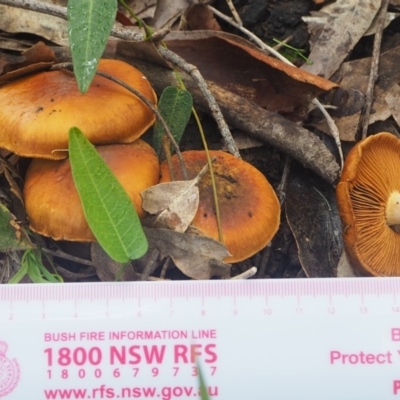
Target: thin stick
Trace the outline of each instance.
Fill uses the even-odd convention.
[[[213,12],[216,15],[227,22],[247,35],[249,39],[262,49],[268,52],[283,62],[296,68],[296,66],[279,53],[277,50],[271,47],[266,44],[255,35],[251,32],[236,22],[231,18],[222,13],[211,6],[208,6]],[[340,136],[339,131],[333,119],[325,109],[318,99],[313,99],[312,102],[321,112],[324,116],[326,120],[332,136],[338,149],[338,151],[341,163],[340,164],[342,169],[344,161],[342,149],[340,140]]]
[[[240,274],[235,276],[235,277],[230,278],[230,280],[239,280],[248,279],[256,275],[257,273],[257,268],[253,266],[248,270],[247,270]]]
[[[92,261],[80,258],[64,252],[60,250],[58,250],[54,251],[43,247],[41,249],[43,252],[53,256],[56,257],[71,261],[84,265],[95,267],[94,263]]]
[[[243,24],[243,23],[232,1],[233,0],[226,0],[226,2],[235,20],[238,24],[242,26]]]
[[[365,96],[365,105],[362,111],[359,124],[361,128],[361,137],[362,139],[366,138],[369,124],[369,119],[373,101],[374,99],[374,90],[376,81],[378,77],[379,63],[381,43],[382,41],[383,30],[385,26],[385,19],[389,3],[389,0],[383,0],[378,14],[377,15],[377,20],[376,31],[374,41],[372,57],[371,66],[368,84]]]
[[[268,263],[269,260],[272,252],[272,246],[271,242],[263,249],[262,254],[260,265],[257,276],[258,279],[263,279],[265,278],[265,274]]]
[[[286,158],[282,175],[281,180],[277,188],[277,192],[281,207],[285,199],[286,186],[288,177],[289,175],[291,164],[291,158],[290,156],[286,156]]]

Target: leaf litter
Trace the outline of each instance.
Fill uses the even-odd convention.
[[[171,48],[177,51],[186,46],[185,53],[180,53],[202,71],[208,80],[241,98],[286,119],[302,123],[306,118],[310,99],[324,94],[327,103],[334,105],[336,109],[328,111],[333,115],[338,126],[342,140],[354,141],[356,128],[364,103],[365,86],[372,60],[365,57],[344,62],[352,53],[356,45],[374,29],[373,22],[381,2],[372,0],[338,0],[318,7],[322,11],[325,24],[320,34],[316,33],[309,58],[314,62],[310,65],[304,65],[304,71],[294,69],[292,74],[280,67],[276,61],[267,62],[264,54],[235,35],[233,41],[223,33],[177,32]],[[188,205],[196,196],[191,193],[196,186],[186,182],[187,188],[173,189],[171,193],[178,193],[176,202],[167,203],[157,209],[159,222],[165,219],[168,229],[146,229],[150,247],[157,250],[160,259],[171,258],[176,266],[187,276],[193,279],[209,279],[216,276],[226,278],[235,270],[230,265],[222,263],[227,251],[221,244],[210,239],[187,233],[187,228],[194,206],[184,205],[184,197]],[[400,119],[400,111],[397,105],[400,94],[397,73],[397,47],[392,45],[380,58],[380,78],[375,87],[375,98],[370,124],[385,120],[397,130]],[[148,12],[147,17],[153,18],[154,26],[169,25],[175,29],[184,28],[195,29],[214,20],[208,12],[206,22],[196,20],[196,16],[190,15],[189,2],[183,0],[179,2],[143,1],[127,3],[132,6],[136,4]],[[323,276],[324,272],[312,270],[316,260],[310,259],[298,233],[307,230],[308,246],[312,249],[325,233],[316,234],[303,220],[288,216],[292,231],[297,239],[301,266],[309,276]],[[32,12],[1,6],[0,29],[10,32],[27,32],[20,24],[27,20],[33,21]],[[32,23],[34,33],[61,46],[66,46],[63,36],[64,30],[56,22],[63,21],[58,18],[42,16],[43,30]],[[302,179],[302,185],[311,203],[322,209],[323,199],[311,188],[316,185],[313,177],[305,175]],[[246,75],[240,66],[237,78],[220,57],[221,51],[225,53],[231,65],[236,65],[236,60],[247,59]],[[42,61],[28,58],[26,65],[15,64],[16,70],[23,74],[37,71]],[[306,214],[305,205],[295,200],[296,196],[290,190],[286,193],[288,202],[297,214]],[[316,122],[310,117],[306,125],[327,132],[323,122]],[[12,236],[18,238],[20,224],[11,218]],[[183,209],[185,224],[173,223],[175,210],[180,220]],[[337,251],[329,265],[331,275],[337,261]],[[0,65],[7,73],[7,58],[1,57]],[[117,274],[108,275],[99,273],[102,279],[110,279]],[[19,21],[12,17],[11,11],[18,11]],[[273,251],[279,251],[279,233]],[[139,279],[135,273],[122,279]],[[5,24],[4,19],[13,20],[13,26]],[[328,87],[318,86],[317,82],[327,82]],[[6,182],[13,187],[9,172]],[[329,147],[329,139],[324,138],[324,146]],[[153,45],[152,51],[155,59],[158,54]],[[48,2],[64,5],[62,0]],[[280,124],[282,120],[274,117],[275,124]],[[126,42],[118,41],[118,46],[126,46]],[[332,81],[323,80],[316,75],[320,75]],[[186,21],[182,21],[181,15],[188,17]],[[161,59],[156,63],[167,65]],[[316,5],[325,2],[315,0]],[[310,31],[314,29],[308,21]],[[53,60],[43,62],[52,64]],[[394,7],[399,5],[392,1]],[[392,13],[389,18],[397,16]],[[15,191],[19,186],[15,183]]]

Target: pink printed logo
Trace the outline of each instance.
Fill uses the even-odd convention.
[[[18,362],[14,359],[11,360],[6,357],[6,354],[8,347],[7,343],[3,341],[0,341],[0,397],[5,397],[14,390],[17,385],[19,381],[20,375],[20,370]]]

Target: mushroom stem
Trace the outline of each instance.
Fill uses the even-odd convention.
[[[386,221],[388,226],[389,226],[396,231],[400,233],[400,192],[396,191],[393,191],[389,196],[386,207]]]

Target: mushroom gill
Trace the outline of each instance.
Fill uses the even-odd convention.
[[[351,151],[347,157],[342,176],[337,188],[337,199],[343,226],[344,243],[352,265],[362,274],[378,276],[395,276],[400,275],[400,235],[397,231],[400,223],[400,140],[389,133],[381,133],[369,137],[356,145]]]

